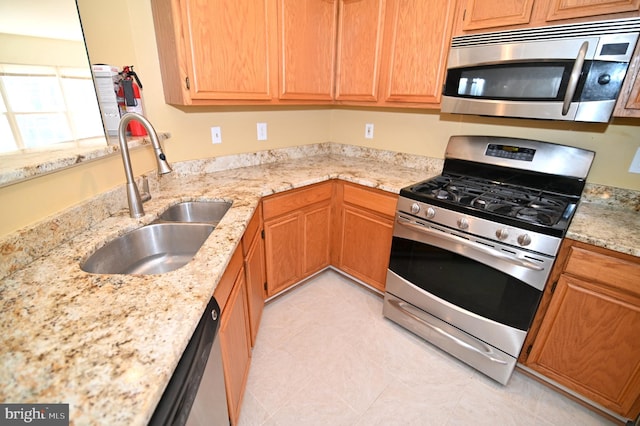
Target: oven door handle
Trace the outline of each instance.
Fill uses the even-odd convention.
[[[469,343],[449,333],[437,326],[428,322],[424,319],[410,311],[413,307],[405,302],[394,299],[391,299],[387,301],[400,312],[423,325],[434,331],[442,336],[451,340],[457,344],[486,358],[493,362],[501,364],[507,364],[507,362],[501,359],[496,358],[490,355],[491,349],[485,345],[484,345],[479,342],[474,342],[474,344]]]
[[[521,258],[508,256],[501,253],[496,250],[478,243],[471,241],[440,231],[434,231],[426,227],[417,225],[405,218],[399,217],[397,223],[422,233],[428,234],[437,238],[446,239],[463,245],[513,264],[536,271],[543,271],[544,268]]]

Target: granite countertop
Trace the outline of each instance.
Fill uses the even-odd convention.
[[[70,403],[71,424],[143,425],[147,423],[203,311],[243,234],[247,225],[262,196],[330,179],[337,178],[398,193],[401,187],[439,173],[439,168],[429,171],[385,164],[373,168],[371,160],[326,155],[205,174],[189,175],[171,174],[159,179],[159,187],[151,190],[154,199],[144,204],[146,216],[132,220],[125,209],[103,220],[0,281],[0,362],[3,367],[0,373],[0,401],[42,403],[51,402]],[[233,205],[191,262],[180,269],[161,275],[96,275],[83,272],[79,266],[82,260],[107,241],[152,221],[169,205],[183,200],[231,199]]]
[[[566,237],[575,240],[627,254],[640,257],[640,212],[632,208],[587,201],[582,201],[579,206],[573,218]]]
[[[410,158],[360,157],[330,153],[302,158],[285,158],[281,161],[233,169],[234,159],[222,164],[205,160],[174,165],[175,172],[152,183],[153,199],[143,205],[147,214],[139,219],[130,219],[125,208],[91,223],[89,228],[48,249],[32,248],[35,258],[24,265],[17,262],[5,268],[7,276],[0,281],[0,364],[0,402],[70,403],[71,424],[143,425],[147,423],[206,305],[238,244],[255,209],[263,196],[335,178],[398,193],[400,188],[441,173],[442,160],[414,161]],[[152,221],[168,206],[182,201],[229,199],[233,205],[191,262],[180,269],[161,275],[96,275],[83,272],[78,264],[107,241]],[[597,206],[584,203],[578,209],[568,237],[640,255],[640,228],[636,212],[620,213],[610,206]],[[23,240],[43,238],[38,232],[32,237],[25,231],[0,244],[0,253],[8,259],[27,250],[17,246]],[[62,219],[51,219],[39,228],[53,231],[64,228]],[[71,224],[97,214],[92,210],[81,210],[83,214],[69,214]],[[620,226],[632,226],[624,243],[618,241],[614,232]],[[612,214],[604,215],[601,209],[610,209]],[[56,232],[43,233],[55,238]],[[92,204],[86,209],[98,209]]]

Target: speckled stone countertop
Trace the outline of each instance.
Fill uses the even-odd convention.
[[[335,144],[319,144],[299,149],[275,151],[174,164],[174,173],[151,181],[152,200],[144,204],[146,215],[139,219],[129,218],[123,189],[115,190],[0,240],[0,339],[0,402],[69,403],[71,424],[143,425],[147,423],[206,305],[262,196],[336,178],[396,193],[403,187],[440,173],[443,161],[383,151],[379,152]],[[168,206],[182,201],[229,199],[234,204],[191,262],[180,269],[161,275],[96,275],[83,272],[79,266],[84,259],[107,241],[152,221]],[[590,242],[639,255],[640,229],[636,212],[618,213],[603,218],[599,208],[616,211],[616,207],[583,203],[578,210],[570,234],[575,239],[593,238]],[[616,222],[633,226],[629,247],[611,246],[613,234],[591,232],[591,224],[608,221],[613,231]]]
[[[640,257],[640,192],[624,190],[587,184],[580,204],[573,218],[566,236],[568,238],[634,256]]]
[[[176,166],[176,173],[163,176],[151,189],[153,199],[143,205],[147,214],[140,219],[129,219],[128,211],[122,209],[54,248],[45,255],[16,270],[0,281],[0,402],[69,402],[71,424],[145,425],[152,413],[201,315],[262,196],[334,178],[338,178],[397,193],[401,187],[439,173],[439,167],[428,170],[403,167],[388,163],[372,164],[371,159],[328,155],[320,155],[281,162],[195,175],[188,175],[188,167],[213,167],[204,163]],[[86,257],[108,240],[154,220],[168,206],[182,200],[232,199],[233,205],[192,261],[180,269],[161,275],[95,275],[83,272],[79,266]],[[16,238],[13,243],[2,245],[2,254],[14,250],[21,239]],[[60,223],[52,222],[51,228],[60,229]]]

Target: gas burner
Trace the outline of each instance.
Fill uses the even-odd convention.
[[[530,220],[535,220],[537,217],[539,212],[537,209],[533,208],[523,207],[525,208],[518,209],[516,213],[516,217],[525,219]]]
[[[543,226],[554,226],[561,218],[568,204],[566,198],[545,193],[540,190],[491,181],[483,178],[466,176],[449,176],[441,175],[409,188],[409,192],[423,198],[461,207],[484,211],[490,214],[516,219],[520,221]]]
[[[453,200],[454,196],[449,192],[445,190],[441,189],[437,189],[432,191],[436,198],[442,200]]]

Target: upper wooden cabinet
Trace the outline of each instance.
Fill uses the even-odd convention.
[[[276,16],[276,5],[274,0],[210,0],[206,1],[188,0],[152,0],[152,8],[166,103],[181,105],[215,104],[215,101],[251,103],[247,101],[270,101],[275,95],[275,79],[271,76],[276,66],[277,52],[275,28]]]
[[[640,0],[550,0],[547,10],[546,19],[548,21],[562,20],[613,14],[629,12],[637,12],[640,8]]]
[[[455,0],[433,3],[417,0],[233,0],[151,0],[166,103],[178,105],[257,104],[337,104],[418,107],[438,107],[454,18]]]
[[[621,91],[620,95],[615,107],[613,114],[614,117],[629,117],[640,118],[640,43],[638,43],[628,69]]]
[[[487,0],[462,0],[456,27],[455,34],[492,30],[498,31],[503,29],[554,25],[564,23],[558,21],[585,20],[595,20],[610,19],[637,16],[640,9],[640,0]]]
[[[467,0],[462,9],[462,29],[466,31],[524,24],[530,23],[534,0]]]
[[[279,72],[279,99],[294,99],[328,101],[333,99],[336,39],[336,27],[338,7],[338,0],[278,0],[278,38],[280,49]]]
[[[442,84],[446,70],[447,57],[454,17],[455,1],[427,2],[420,0],[388,0],[384,45],[384,54],[381,85],[383,96],[383,104],[389,106],[407,106],[438,107],[441,98]]]
[[[385,0],[341,0],[337,28],[338,32],[335,75],[335,99],[339,101],[374,102],[378,100],[378,86],[381,64],[382,46],[386,5]]]
[[[438,106],[453,22],[455,1],[432,3],[419,0],[279,0],[280,71],[280,99],[314,100],[350,104],[389,106]]]

